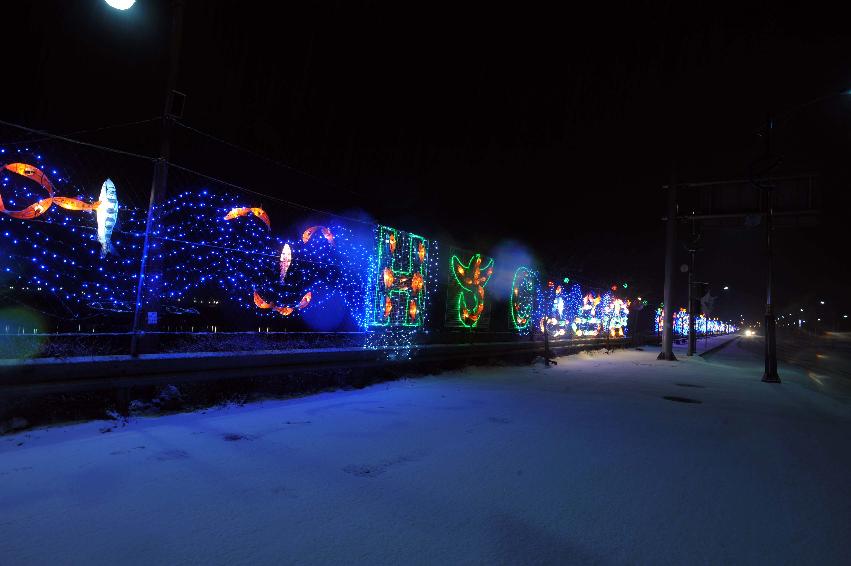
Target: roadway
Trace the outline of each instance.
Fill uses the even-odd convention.
[[[780,373],[781,379],[793,379],[808,387],[838,398],[851,399],[851,333],[827,333],[818,335],[797,331],[778,331],[777,340],[777,359],[800,371]],[[738,346],[759,357],[764,355],[764,337],[760,334],[742,338]]]

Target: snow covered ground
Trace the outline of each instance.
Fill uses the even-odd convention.
[[[812,389],[802,371],[781,366],[782,385],[760,383],[760,359],[734,343],[706,358],[681,356],[679,362],[656,361],[657,348],[561,357],[558,367],[475,368],[462,372],[381,384],[362,389],[130,421],[125,425],[104,421],[37,430],[0,438],[0,564],[573,564],[848,564],[851,548],[851,404]],[[701,403],[666,400],[667,395]]]

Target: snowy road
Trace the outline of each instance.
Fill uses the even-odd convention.
[[[851,551],[851,405],[807,387],[803,371],[781,365],[782,385],[760,383],[760,359],[735,343],[706,358],[693,357],[675,363],[655,361],[657,350],[586,354],[561,358],[557,367],[484,368],[300,398],[153,418],[134,419],[124,426],[105,421],[39,430],[0,438],[0,564],[528,564],[847,564]],[[666,400],[665,395],[701,403]]]

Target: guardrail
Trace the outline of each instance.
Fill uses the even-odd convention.
[[[39,358],[23,360],[0,360],[0,386],[5,394],[49,393],[117,388],[156,384],[263,376],[270,377],[306,370],[414,364],[447,361],[474,361],[489,358],[524,357],[530,359],[545,354],[545,343],[538,340],[441,344],[423,344],[412,346],[408,356],[391,357],[398,349],[367,349],[359,347],[325,348],[236,352],[209,352],[141,355],[137,357],[125,355],[59,358]],[[638,344],[640,340],[629,337],[551,340],[548,346],[552,355],[562,355],[588,349],[625,347]]]

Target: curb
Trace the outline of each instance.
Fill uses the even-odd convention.
[[[700,357],[705,357],[718,351],[726,347],[732,343],[740,339],[740,336],[735,336],[730,339],[707,350],[699,354]]]

